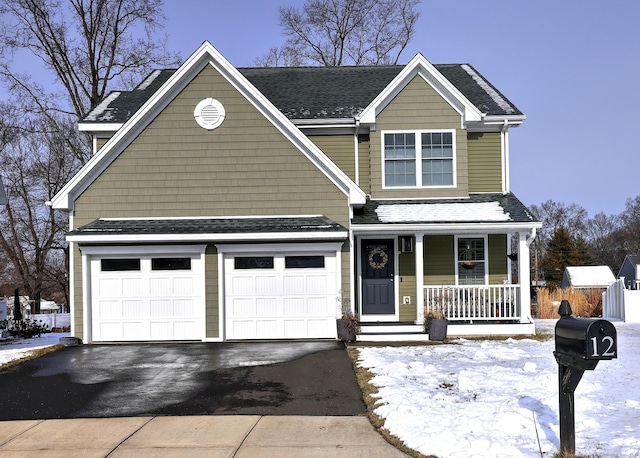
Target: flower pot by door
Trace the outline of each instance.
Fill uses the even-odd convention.
[[[355,330],[349,328],[344,320],[338,318],[337,322],[338,340],[346,342],[356,342],[356,334]]]
[[[445,340],[447,336],[447,332],[448,322],[446,319],[433,319],[430,324],[429,330],[428,332],[429,336],[429,340],[436,341],[441,341]]]

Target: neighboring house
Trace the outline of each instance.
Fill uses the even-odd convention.
[[[364,332],[397,340],[421,331],[425,311],[442,310],[450,320],[449,334],[530,334],[535,331],[530,314],[529,245],[541,225],[511,192],[509,166],[509,135],[526,117],[470,65],[433,65],[419,54],[403,66],[284,68],[235,68],[207,41],[176,70],[157,70],[131,92],[113,92],[78,124],[81,130],[94,136],[94,156],[52,200],[53,208],[70,211],[72,334],[86,342],[152,340],[199,340],[336,338],[336,319],[347,309],[360,315]],[[516,259],[518,278],[512,277],[512,262],[506,255]],[[360,339],[375,339],[375,335],[361,334]],[[511,253],[512,239],[518,252]]]
[[[577,289],[605,289],[610,285],[615,282],[615,278],[609,266],[604,265],[602,266],[574,266],[565,268],[561,284],[561,288],[566,288],[571,287]]]
[[[626,255],[618,274],[617,278],[619,279],[624,278],[625,282],[625,288],[635,290],[639,289],[640,281],[640,255]]]

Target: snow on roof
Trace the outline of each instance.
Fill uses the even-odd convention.
[[[150,84],[160,75],[162,71],[160,70],[155,70],[135,89],[140,91],[144,90],[149,87]]]
[[[616,281],[614,276],[609,266],[574,266],[565,268],[565,274],[568,278],[570,285],[574,287],[592,287],[607,286]]]
[[[481,203],[452,203],[430,204],[382,204],[377,207],[376,212],[380,221],[387,223],[400,222],[407,222],[478,221],[510,221],[510,215],[500,206],[498,202],[483,202]]]
[[[468,65],[464,64],[460,66],[473,78],[473,79],[491,98],[495,103],[507,113],[510,114],[514,113],[515,111],[507,101],[494,89],[472,68]]]
[[[110,103],[118,97],[122,93],[118,92],[112,92],[97,106],[86,116],[85,120],[90,121],[98,121],[98,116],[102,114],[108,107]]]

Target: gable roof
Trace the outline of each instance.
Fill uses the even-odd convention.
[[[387,89],[391,91],[401,88],[408,78],[420,74],[432,84],[444,91],[455,93],[448,96],[464,99],[482,116],[524,118],[523,113],[469,64],[451,64],[431,65],[422,55],[417,55],[408,65],[381,66],[303,67],[237,68],[237,70],[290,120],[347,119],[358,117]],[[101,124],[125,123],[145,102],[156,91],[175,73],[175,68],[153,71],[140,85],[131,91],[112,92],[104,102],[89,113],[81,122],[83,131],[95,129]],[[392,84],[400,74],[402,80]]]
[[[138,102],[156,86],[161,84],[141,106],[130,114],[124,107],[113,111],[111,120],[127,112],[127,120],[110,139],[52,199],[50,203],[56,209],[72,209],[74,201],[146,127],[191,81],[207,64],[213,67],[303,154],[348,197],[351,205],[364,204],[366,199],[364,192],[308,138],[287,119],[284,115],[208,42],[204,42],[180,67],[171,74],[158,74],[153,78],[149,78],[139,86],[139,93],[129,96],[129,100]],[[88,116],[95,116],[97,120],[102,118],[95,110]],[[105,104],[106,111],[111,102]]]
[[[570,286],[578,288],[587,288],[594,287],[599,288],[606,287],[615,282],[615,278],[609,266],[604,265],[602,266],[576,266],[566,267],[563,276],[562,287],[566,287]]]

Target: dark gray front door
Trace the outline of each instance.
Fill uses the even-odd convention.
[[[361,246],[362,286],[362,315],[370,314],[374,315],[383,314],[395,314],[394,271],[394,239],[382,239],[380,240],[363,240]]]

